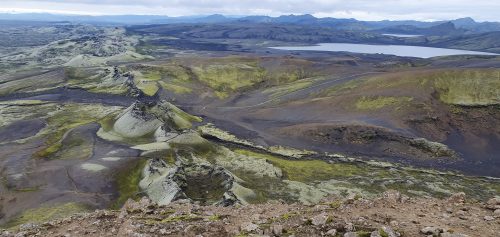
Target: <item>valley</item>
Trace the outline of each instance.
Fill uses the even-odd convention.
[[[400,37],[380,34],[373,29],[362,31],[329,30],[317,25],[306,27],[299,24],[223,23],[218,24],[196,23],[119,26],[65,23],[43,24],[2,22],[8,26],[0,31],[0,35],[16,33],[30,36],[21,41],[3,37],[0,43],[0,225],[9,231],[27,223],[46,223],[56,219],[101,209],[117,210],[145,197],[156,205],[163,206],[185,202],[210,208],[268,204],[278,201],[288,212],[291,205],[316,205],[333,196],[352,201],[354,197],[371,200],[394,191],[417,202],[427,199],[442,205],[441,200],[462,192],[474,206],[500,195],[500,60],[498,47],[490,41],[497,32],[469,33],[459,37],[453,35],[439,36]],[[293,47],[328,42],[366,44],[388,44],[439,47],[487,52],[492,55],[459,55],[432,57],[403,57],[392,55],[345,52],[279,50],[273,47]],[[490,225],[493,231],[500,229],[494,219]],[[462,226],[458,228],[463,232],[475,232]],[[491,211],[473,209],[482,215]],[[411,233],[419,232],[412,226]]]

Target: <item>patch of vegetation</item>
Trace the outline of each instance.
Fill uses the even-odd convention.
[[[51,206],[43,206],[38,208],[26,210],[16,218],[7,223],[5,227],[11,228],[26,223],[41,223],[56,219],[65,217],[73,214],[88,211],[89,209],[88,207],[82,204],[70,202],[71,203],[59,204]]]
[[[431,96],[433,92],[437,92],[439,100],[445,103],[453,105],[470,106],[476,106],[500,104],[500,70],[494,69],[465,69],[461,70],[439,70],[410,72],[401,72],[372,77],[358,83],[358,88],[355,92],[370,91],[374,92],[393,89],[397,89],[399,93],[404,93],[409,95],[416,94]],[[355,82],[349,82],[341,87],[348,87],[348,83],[355,84]]]
[[[292,90],[306,86],[309,83],[303,82],[297,84],[291,83],[302,79],[312,77],[312,70],[307,70],[311,66],[309,61],[296,59],[277,58],[278,64],[273,60],[273,62],[267,62],[267,59],[248,57],[231,57],[203,58],[189,58],[175,59],[162,65],[148,66],[131,66],[130,70],[136,71],[140,74],[150,74],[149,78],[155,80],[159,79],[160,86],[177,94],[191,93],[194,87],[197,87],[196,82],[201,82],[204,86],[209,87],[218,98],[225,98],[235,92],[241,91],[254,86],[261,85],[267,87],[271,87],[279,85],[288,84],[288,88],[282,88],[282,90]]]
[[[151,71],[144,72],[140,78],[140,79],[145,80],[152,81],[156,81],[161,80],[161,72],[156,70],[149,70]]]
[[[138,81],[140,82],[136,82],[136,85],[138,89],[139,89],[145,94],[149,96],[153,96],[158,92],[159,88],[158,83],[157,83],[153,81]]]
[[[334,193],[346,196],[353,191],[357,193],[361,192],[363,196],[368,196],[382,192],[389,189],[394,189],[411,196],[430,196],[443,198],[457,192],[464,192],[476,199],[486,199],[499,190],[500,183],[489,179],[464,177],[459,175],[426,170],[403,168],[382,167],[350,162],[329,163],[319,160],[307,160],[289,159],[273,155],[238,149],[233,149],[235,153],[258,159],[264,159],[282,170],[285,179],[302,183],[329,193]],[[258,198],[274,198],[278,197],[284,200],[290,200],[297,201],[295,197],[280,196],[282,192],[290,192],[286,187],[279,186],[283,180],[266,178],[266,182],[275,182],[272,187],[267,186],[263,187],[259,186],[260,179],[237,170],[230,170],[237,176],[244,180],[248,187],[255,191],[257,195],[264,195]],[[342,202],[331,202],[330,207],[335,208],[341,207]],[[268,187],[273,189],[270,197]],[[357,194],[355,198],[361,198]]]
[[[216,214],[211,216],[210,216],[207,218],[211,221],[217,221],[221,220],[221,216],[220,216]]]
[[[116,110],[116,108],[114,109],[99,105],[73,104],[65,104],[55,111],[52,111],[47,119],[47,127],[43,130],[42,134],[46,136],[47,138],[46,142],[47,146],[35,153],[35,156],[44,158],[48,158],[59,151],[62,146],[62,141],[65,134],[72,129],[87,124],[98,121],[103,118],[108,114]]]
[[[355,104],[356,108],[360,110],[377,110],[385,107],[392,106],[396,106],[401,105],[405,103],[410,102],[414,99],[410,97],[384,97],[380,96],[374,97],[368,97],[364,96],[360,98],[359,98]]]
[[[369,237],[371,236],[371,232],[365,231],[357,231],[356,233],[358,237]]]
[[[382,229],[379,230],[379,235],[382,237],[389,237],[389,234],[385,231]]]
[[[434,86],[439,94],[439,99],[445,103],[450,104],[470,106],[500,104],[500,70],[485,70],[481,71],[477,70],[467,70],[463,71],[449,71],[433,75],[432,76],[434,80]]]
[[[128,168],[118,173],[116,177],[116,182],[119,195],[117,199],[112,205],[111,208],[116,209],[120,208],[126,201],[130,198],[137,200],[140,196],[139,182],[141,181],[142,177],[142,172],[147,162],[147,159],[140,159]]]
[[[185,112],[172,104],[167,102],[155,107],[147,108],[149,113],[150,112],[154,114],[163,121],[169,123],[173,128],[180,129],[187,129],[192,127],[192,122],[202,122],[201,118],[190,114]],[[168,111],[167,115],[164,111]]]
[[[344,203],[340,200],[335,200],[335,201],[328,203],[328,207],[329,206],[334,209],[337,209]]]
[[[40,186],[35,186],[35,187],[19,188],[13,190],[13,191],[20,192],[32,192],[40,190]]]
[[[12,106],[10,105],[19,106],[30,106],[46,104],[51,103],[49,102],[38,100],[12,100],[10,101],[0,101],[0,105],[7,105]]]
[[[263,91],[265,93],[271,94],[271,97],[277,98],[292,92],[300,90],[309,86],[313,83],[309,80],[300,80],[302,81],[298,81],[284,85],[270,88]]]
[[[174,94],[184,94],[191,93],[192,91],[192,89],[188,87],[182,85],[176,84],[169,82],[169,83],[162,81],[159,82],[163,89],[176,93]]]
[[[287,220],[293,217],[298,215],[298,212],[289,212],[284,214],[280,217],[282,218],[280,219]]]
[[[167,65],[162,65],[162,73],[164,77],[168,79],[172,79],[175,82],[188,82],[192,80],[192,73],[189,67],[178,64],[175,62],[172,63]]]
[[[263,81],[266,73],[264,69],[257,66],[254,64],[246,63],[248,64],[240,63],[231,63],[229,64],[218,64],[204,65],[196,67],[193,67],[193,71],[199,80],[207,85],[215,91],[216,96],[222,99],[227,97],[231,93],[236,91],[242,88],[251,86],[258,82]]]
[[[352,164],[342,164],[336,163],[330,164],[321,160],[290,160],[267,154],[253,152],[248,150],[236,149],[234,152],[259,159],[264,159],[282,169],[286,179],[293,181],[297,181],[306,183],[311,182],[332,179],[336,177],[343,177],[355,175],[360,175],[364,172],[360,168]]]
[[[38,157],[47,158],[52,155],[56,153],[60,150],[62,146],[62,142],[60,140],[53,143],[47,147],[41,150],[36,152],[35,155]],[[50,142],[49,140],[48,142]]]
[[[172,111],[181,119],[190,123],[195,122],[201,122],[203,121],[202,118],[192,115],[182,110],[174,105],[172,105],[171,108]],[[191,124],[183,126],[180,122],[178,123],[176,123],[179,128],[184,129],[189,127],[190,129],[191,125],[189,125]]]
[[[65,75],[69,82],[70,81],[79,81],[84,80],[92,76],[93,75],[89,72],[81,68],[73,67],[65,67],[64,70]]]
[[[363,79],[359,79],[357,80],[353,80],[334,86],[327,89],[323,92],[322,92],[320,96],[332,96],[340,94],[355,89],[362,84],[365,80]]]
[[[142,71],[132,71],[132,72],[134,76],[134,82],[138,89],[139,89],[146,94],[146,95],[151,96],[155,95],[159,89],[159,85],[158,85],[157,81],[161,80],[161,72],[158,70],[154,68],[145,67]]]

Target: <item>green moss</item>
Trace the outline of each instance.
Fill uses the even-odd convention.
[[[164,159],[168,164],[173,165],[175,164],[176,160],[176,154],[174,150],[170,149],[168,151],[167,149]]]
[[[298,213],[296,212],[289,212],[284,214],[280,217],[282,218],[280,219],[287,220],[293,217],[298,215]]]
[[[343,177],[362,174],[362,170],[357,166],[350,164],[341,164],[337,163],[331,164],[321,160],[290,160],[266,154],[258,153],[246,150],[238,149],[234,152],[252,157],[261,159],[265,159],[278,167],[283,171],[286,178],[292,181],[307,182],[326,180],[332,179],[339,176]]]
[[[175,114],[184,120],[191,122],[201,122],[203,121],[202,118],[192,115],[188,113],[187,113],[174,105],[172,105],[171,109]]]
[[[127,93],[128,89],[121,84],[107,83],[106,84],[105,80],[109,75],[110,71],[109,71],[104,68],[94,68],[90,69],[86,68],[66,68],[66,73],[67,85],[70,85],[72,87],[76,87],[81,88],[93,93],[119,94],[123,94]]]
[[[211,216],[210,216],[207,218],[211,221],[217,221],[221,220],[221,217],[218,215],[213,215]]]
[[[39,157],[47,158],[56,153],[60,150],[62,146],[62,142],[59,140],[45,148],[35,153],[36,156]],[[56,136],[58,136],[58,134],[53,134]],[[49,142],[50,144],[50,141]]]
[[[158,84],[156,82],[146,81],[143,81],[136,83],[137,88],[139,89],[145,94],[149,96],[153,96],[158,92],[159,88]]]
[[[258,82],[263,81],[266,73],[264,69],[257,66],[253,63],[231,63],[227,64],[218,64],[204,65],[196,67],[193,67],[193,71],[197,78],[208,86],[213,89],[215,94],[220,98],[225,98],[231,93],[236,91],[242,88],[251,86]]]
[[[327,89],[320,95],[327,96],[332,96],[347,92],[355,89],[363,83],[364,81],[363,79],[359,79],[357,80],[353,80],[343,83],[339,85],[334,86]]]
[[[50,103],[50,102],[38,100],[12,100],[8,101],[0,101],[0,105],[6,105],[13,106],[11,105],[18,106],[32,106],[46,104]]]
[[[464,109],[458,106],[451,105],[449,108],[449,111],[454,114],[463,114],[465,113]]]
[[[277,98],[292,92],[300,90],[309,86],[313,83],[309,80],[300,80],[302,81],[297,81],[292,83],[280,86],[273,87],[268,89],[266,89],[262,92],[266,93],[271,94],[271,97]]]
[[[162,65],[162,72],[163,78],[162,82],[169,84],[182,85],[191,82],[194,76],[190,68],[186,66],[180,65],[174,62],[175,63],[164,65]]]
[[[194,116],[185,112],[174,105],[167,102],[161,104],[158,106],[150,107],[146,108],[148,112],[155,114],[159,119],[165,122],[169,123],[169,125],[176,129],[182,130],[192,128],[192,122],[201,122],[202,120],[200,117]],[[169,111],[169,113],[165,113],[165,111]]]
[[[38,191],[40,190],[40,186],[38,186],[34,187],[22,188],[14,189],[14,191],[19,192],[31,192]]]
[[[389,237],[389,234],[382,229],[379,230],[379,235],[382,237]]]
[[[356,232],[358,237],[369,237],[371,236],[371,232],[365,231],[358,231]]]
[[[159,71],[153,70],[149,70],[151,71],[144,72],[141,78],[142,79],[152,81],[157,81],[161,79],[161,72]]]
[[[71,202],[71,203],[60,204],[52,206],[44,206],[37,208],[33,209],[29,209],[25,211],[16,218],[7,223],[6,226],[10,228],[26,223],[41,223],[49,221],[54,219],[63,218],[72,214],[77,213],[88,211],[88,207],[82,204],[76,203]]]
[[[377,110],[385,107],[392,106],[396,106],[401,105],[405,103],[410,102],[414,99],[410,97],[384,97],[380,96],[374,97],[366,97],[364,96],[357,100],[355,104],[356,108],[360,110]]]
[[[161,81],[159,82],[163,89],[173,92],[176,94],[184,94],[191,93],[192,91],[192,89],[190,88],[179,84],[169,83]]]
[[[62,140],[66,133],[75,128],[90,123],[99,121],[110,113],[114,112],[118,108],[109,109],[104,106],[98,105],[76,104],[65,104],[56,110],[51,112],[46,120],[47,122],[47,127],[40,133],[47,138],[45,147],[35,153],[35,157],[50,158],[62,148]]]
[[[338,200],[328,203],[328,207],[329,206],[334,209],[338,209],[343,203],[341,200]]]
[[[117,188],[119,196],[112,205],[111,208],[116,209],[120,208],[129,198],[138,199],[140,191],[139,187],[139,183],[142,178],[142,172],[145,166],[147,161],[144,159],[139,159],[132,165],[128,168],[118,173],[115,179],[116,180]]]
[[[500,104],[500,70],[487,71],[469,70],[464,71],[451,71],[433,75],[434,81],[434,87],[438,90],[440,100],[448,104],[465,105],[483,105]]]

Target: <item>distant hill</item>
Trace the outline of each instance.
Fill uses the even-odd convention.
[[[411,20],[401,21],[392,21],[388,20],[378,21],[361,21],[354,19],[344,19],[327,17],[325,18],[318,18],[309,14],[301,15],[284,15],[276,17],[264,16],[235,16],[233,17],[217,14],[205,16],[190,16],[174,17],[155,15],[108,15],[98,16],[76,15],[66,15],[43,13],[22,13],[18,14],[6,13],[0,13],[0,20],[23,21],[35,21],[58,22],[62,21],[82,23],[135,25],[148,24],[208,23],[271,23],[303,25],[334,28],[340,30],[365,31],[373,31],[389,33],[405,33],[431,35],[442,35],[452,33],[461,33],[458,31],[465,31],[473,33],[482,33],[496,31],[500,31],[500,22],[477,22],[470,18],[463,18],[447,21],[424,22]]]
[[[464,29],[457,29],[454,23],[450,22],[440,24],[425,28],[420,28],[416,26],[412,25],[398,25],[380,29],[374,31],[377,32],[382,33],[397,34],[421,35],[432,36],[450,36],[463,34],[467,31]]]

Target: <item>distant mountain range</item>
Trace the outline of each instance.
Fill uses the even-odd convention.
[[[402,21],[360,21],[355,19],[323,18],[318,18],[308,14],[302,15],[283,15],[278,17],[262,16],[226,16],[217,14],[206,16],[191,16],[173,17],[154,15],[107,15],[99,16],[77,15],[64,15],[44,13],[0,13],[0,20],[21,21],[71,22],[76,23],[110,24],[125,25],[156,24],[195,23],[236,23],[289,24],[306,25],[326,27],[332,27],[336,29],[345,30],[373,31],[389,33],[434,35],[437,34],[448,34],[452,31],[458,30],[457,33],[469,32],[472,33],[480,33],[496,31],[500,31],[500,22],[477,22],[470,18],[463,18],[447,21],[442,21],[426,22],[410,20]],[[442,33],[443,29],[447,33]]]

